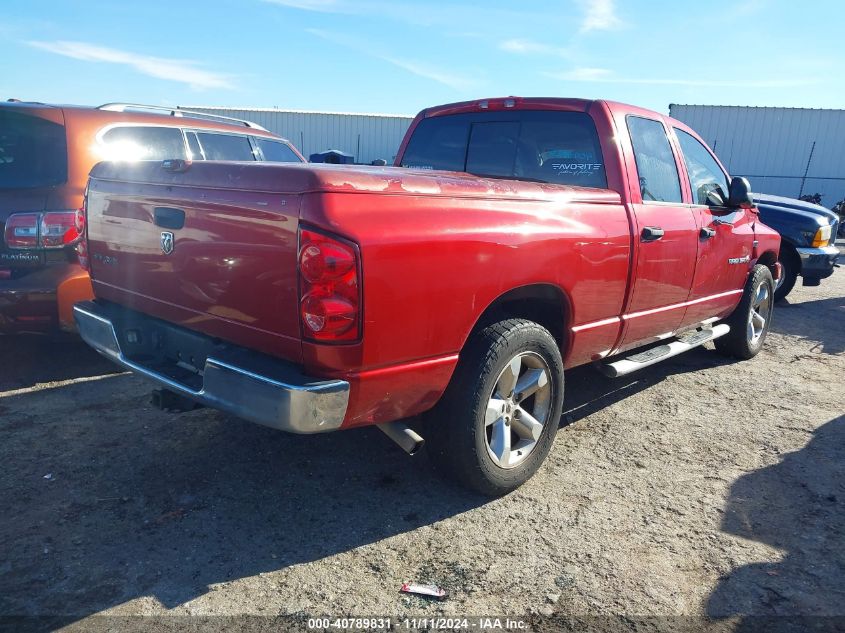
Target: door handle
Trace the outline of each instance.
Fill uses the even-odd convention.
[[[702,227],[700,230],[700,237],[703,239],[709,239],[715,236],[717,232],[713,229],[708,227]]]
[[[183,209],[164,207],[154,207],[154,223],[159,227],[171,229],[180,229],[184,227],[185,219],[185,213]]]
[[[646,242],[655,241],[661,239],[664,235],[664,231],[661,227],[647,226],[642,229],[641,236],[642,241]]]

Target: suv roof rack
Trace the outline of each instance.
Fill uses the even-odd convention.
[[[253,122],[235,118],[195,111],[169,107],[127,103],[107,103],[96,107],[100,110],[119,112],[133,111],[138,112],[165,113],[169,113],[169,116],[194,118],[203,120],[216,121],[232,124],[263,131],[267,131],[265,128]]]

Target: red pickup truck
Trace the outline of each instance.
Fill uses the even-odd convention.
[[[504,494],[530,478],[550,451],[562,409],[565,370],[589,362],[613,376],[634,371],[712,340],[719,351],[747,359],[761,350],[771,319],[780,237],[758,220],[745,179],[731,178],[699,137],[683,124],[658,113],[606,101],[510,97],[454,104],[423,110],[410,126],[393,167],[165,162],[99,163],[90,176],[82,257],[90,269],[96,300],[74,307],[79,331],[89,344],[118,363],[152,379],[166,391],[287,432],[312,433],[376,424],[411,453],[423,440],[401,420],[426,412],[426,435],[433,460],[462,482],[488,495]]]

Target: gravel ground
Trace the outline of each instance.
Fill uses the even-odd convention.
[[[556,626],[564,616],[622,615],[625,627],[638,628],[637,616],[708,616],[728,630],[743,627],[743,615],[845,615],[845,273],[840,270],[818,288],[797,287],[786,303],[776,307],[774,327],[763,352],[751,362],[731,362],[704,347],[625,379],[609,380],[587,367],[568,372],[566,412],[549,459],[532,481],[506,498],[490,501],[456,488],[430,473],[425,457],[409,458],[375,429],[311,437],[285,435],[205,409],[175,416],[151,408],[148,383],[120,373],[77,341],[36,338],[0,339],[0,614],[62,616],[49,626],[95,627],[96,615],[291,615],[300,622],[309,615],[510,615],[525,618],[532,627]],[[397,593],[406,580],[437,583],[450,591],[446,602],[431,602]]]

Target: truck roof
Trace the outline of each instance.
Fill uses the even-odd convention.
[[[529,109],[542,109],[586,112],[594,100],[574,98],[542,97],[527,97],[509,96],[503,97],[486,98],[440,105],[427,108],[419,114],[423,117],[441,116],[466,112],[482,110]]]
[[[620,102],[597,99],[590,99],[563,97],[530,97],[509,96],[478,99],[435,106],[424,109],[418,116],[424,118],[449,115],[482,110],[501,111],[509,109],[553,110],[583,112],[587,112],[594,103],[603,103],[612,111],[620,111],[670,121],[673,126],[698,136],[694,131],[682,122],[662,113],[637,106]]]

